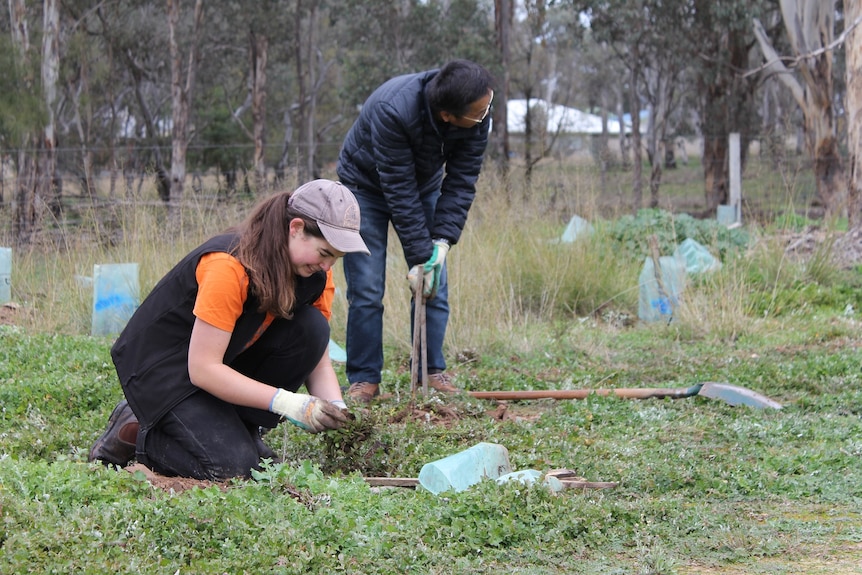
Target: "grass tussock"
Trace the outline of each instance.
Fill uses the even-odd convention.
[[[571,171],[550,166],[538,171],[529,187],[513,177],[507,182],[491,174],[481,179],[477,197],[461,239],[448,256],[452,316],[446,341],[452,349],[478,352],[510,346],[523,350],[530,332],[544,325],[576,322],[586,318],[628,326],[637,321],[639,291],[638,276],[650,251],[647,240],[654,237],[662,255],[670,255],[685,238],[697,240],[724,264],[719,271],[691,276],[674,317],[681,336],[732,339],[751,329],[750,319],[795,311],[809,299],[829,301],[843,280],[829,254],[835,239],[821,243],[805,262],[791,261],[768,232],[754,223],[743,230],[729,230],[712,220],[696,220],[686,214],[644,209],[633,215],[618,209],[617,216],[607,219],[607,201],[601,204],[595,174],[585,165]],[[246,195],[225,203],[219,195],[189,194],[184,206],[169,213],[144,192],[144,196],[106,204],[81,204],[65,216],[70,225],[48,221],[37,242],[14,253],[13,299],[25,309],[17,320],[26,327],[52,332],[87,334],[91,319],[92,291],[87,282],[96,263],[138,262],[141,294],[145,296],[162,275],[194,246],[242,219],[254,202]],[[397,236],[391,230],[386,282],[384,333],[386,346],[401,363],[410,354],[410,295],[405,278],[407,269]],[[341,266],[335,268],[338,289],[332,326],[335,341],[342,341],[347,309]],[[574,214],[586,219],[592,227],[573,242],[559,241],[568,221]],[[772,227],[799,228],[799,219],[783,215]]]

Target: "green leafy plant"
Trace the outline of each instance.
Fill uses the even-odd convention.
[[[606,389],[624,387],[687,387],[699,381],[724,381],[765,394],[785,405],[782,410],[758,410],[703,397],[633,400],[593,394],[581,401],[483,401],[466,395],[415,397],[409,392],[409,301],[400,267],[388,274],[384,397],[364,409],[352,408],[355,418],[340,432],[311,435],[287,424],[264,437],[284,462],[264,462],[252,478],[176,491],[150,482],[145,475],[86,462],[87,452],[122,394],[109,356],[112,339],[87,336],[89,300],[72,278],[104,258],[141,262],[143,294],[185,249],[233,216],[204,204],[171,239],[157,233],[157,211],[117,212],[118,243],[89,247],[67,235],[65,247],[17,254],[13,293],[25,311],[0,330],[0,570],[4,573],[456,573],[681,573],[699,569],[742,572],[815,572],[828,556],[834,572],[855,570],[860,562],[862,459],[862,374],[859,269],[839,270],[822,258],[796,262],[754,230],[753,240],[678,216],[651,211],[620,223],[594,216],[595,234],[567,245],[552,242],[571,210],[591,217],[585,171],[561,175],[572,185],[537,184],[528,204],[508,208],[502,190],[485,183],[463,237],[450,255],[452,319],[445,349],[458,385],[467,390]],[[569,489],[555,494],[541,485],[483,480],[466,490],[435,495],[423,489],[369,487],[367,475],[417,478],[423,465],[485,441],[506,446],[513,470],[566,468],[589,480],[619,482],[614,489]],[[723,253],[723,269],[689,282],[678,318],[665,326],[605,319],[633,313],[644,238],[657,233],[669,254],[684,234]],[[331,330],[336,340],[342,335],[346,302],[338,295]],[[559,223],[547,217],[549,205],[561,212]],[[395,247],[390,261],[403,261]]]
[[[614,241],[633,258],[642,258],[650,253],[647,242],[651,236],[656,236],[661,255],[670,255],[686,239],[691,238],[699,243],[713,248],[722,259],[745,249],[750,243],[749,234],[742,228],[731,229],[712,219],[696,219],[685,213],[675,214],[659,209],[641,209],[634,215],[625,215],[613,221],[607,228],[608,237]]]

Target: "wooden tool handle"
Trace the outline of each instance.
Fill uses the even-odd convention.
[[[505,400],[554,399],[560,400],[565,399],[584,399],[591,395],[598,395],[605,396],[613,394],[619,397],[636,399],[659,398],[680,398],[694,396],[700,391],[701,385],[700,384],[687,388],[627,388],[605,389],[555,390],[491,391],[469,391],[469,395],[478,399]]]

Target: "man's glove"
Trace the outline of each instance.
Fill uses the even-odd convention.
[[[330,402],[310,395],[293,393],[283,389],[278,389],[270,404],[270,411],[286,417],[290,422],[308,432],[315,433],[327,430],[339,429],[347,422],[348,418],[345,412],[337,406]]]
[[[422,265],[413,266],[408,274],[407,278],[414,292],[414,294],[420,277],[424,275],[424,282],[423,295],[426,299],[430,299],[435,296],[439,286],[445,259],[449,249],[449,242],[443,239],[436,239],[433,243],[433,250],[430,259]]]
[[[407,279],[410,285],[411,293],[415,295],[420,283],[424,278],[423,264],[419,264],[412,267],[409,271],[407,275]]]

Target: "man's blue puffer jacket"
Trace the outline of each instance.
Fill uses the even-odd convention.
[[[446,238],[452,245],[458,242],[475,195],[475,185],[481,168],[490,126],[490,116],[474,127],[465,129],[434,120],[425,96],[425,87],[438,71],[433,70],[393,78],[381,85],[365,102],[358,118],[346,138],[340,153],[337,171],[340,180],[359,195],[378,194],[384,196],[390,209],[393,225],[401,241],[409,267],[423,263],[432,256],[432,238]],[[437,204],[435,221],[426,223],[420,197],[441,192]]]

